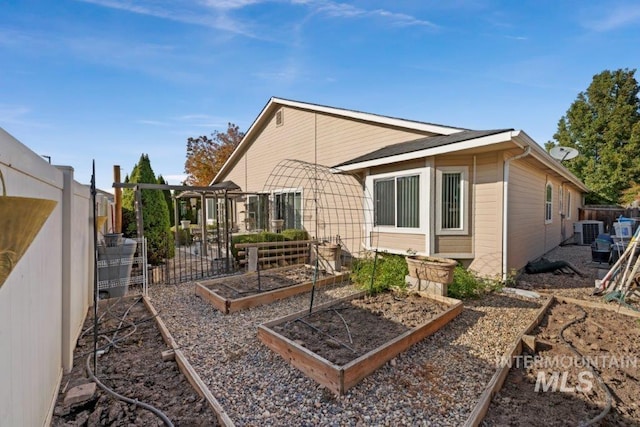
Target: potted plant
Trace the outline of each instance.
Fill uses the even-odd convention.
[[[406,256],[407,265],[410,276],[418,279],[445,284],[450,284],[453,280],[453,273],[457,263],[454,259],[416,255],[415,252],[409,251],[410,255]]]

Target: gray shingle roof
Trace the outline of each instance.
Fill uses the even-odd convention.
[[[335,166],[337,167],[394,156],[446,145],[501,133],[514,130],[512,129],[496,129],[494,130],[468,130],[448,135],[443,135],[426,137],[406,142],[390,145],[347,161]]]

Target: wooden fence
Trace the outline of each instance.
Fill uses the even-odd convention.
[[[619,206],[607,205],[587,205],[579,210],[579,220],[594,220],[603,221],[605,233],[613,233],[613,223],[621,216],[629,218],[636,218],[640,217],[640,213],[638,208],[624,208]]]

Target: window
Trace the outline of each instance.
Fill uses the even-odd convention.
[[[246,210],[247,214],[246,219],[248,229],[260,229],[262,230],[267,229],[268,209],[268,195],[264,194],[258,195],[248,195],[247,198]]]
[[[219,223],[222,228],[224,226],[225,214],[224,216],[225,208],[225,201],[224,197],[220,198],[206,198],[207,208],[207,221],[206,221],[208,225],[214,225]],[[228,215],[226,215],[229,221],[229,225],[232,226],[233,220],[235,216],[235,205],[232,200],[229,199],[227,202],[228,211]]]
[[[437,180],[436,187],[438,204],[436,210],[437,231],[441,234],[463,234],[468,232],[468,167],[442,167],[437,169]]]
[[[408,176],[400,176],[377,179],[373,180],[374,194],[374,226],[387,226],[401,228],[420,228],[420,194],[419,175],[410,175]]]
[[[551,183],[547,183],[546,188],[545,214],[545,223],[551,223],[552,221],[552,212],[553,207],[552,203],[553,197],[553,188]]]
[[[279,193],[274,193],[274,219],[280,219],[284,220],[284,229],[302,229],[302,195],[300,191],[284,191]]]
[[[566,213],[566,217],[567,219],[571,219],[571,207],[572,209],[571,202],[571,192],[569,189],[567,192],[567,200]]]
[[[561,215],[565,214],[564,213],[564,192],[562,186],[559,186],[558,189],[558,205],[559,209],[558,210]]]

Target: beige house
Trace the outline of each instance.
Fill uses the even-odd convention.
[[[511,129],[470,130],[276,98],[271,98],[247,132],[244,138],[212,183],[231,180],[247,192],[261,193],[275,166],[283,159],[293,159],[332,167],[358,175],[362,183],[362,191],[373,209],[364,211],[363,223],[368,236],[375,232],[377,249],[402,254],[411,249],[419,254],[455,258],[482,275],[503,278],[513,269],[520,269],[529,261],[542,255],[573,235],[573,222],[578,221],[578,209],[582,207],[584,193],[589,191],[580,180],[553,158],[524,132]],[[264,200],[288,205],[293,213],[285,227],[308,228],[308,216],[294,214],[304,211],[302,189],[283,189],[277,193],[263,194]],[[235,222],[242,224],[245,219],[237,216],[251,214],[255,221],[267,225],[264,216],[278,217],[278,211],[254,207],[261,204],[259,195],[245,199],[243,205],[234,207]],[[372,245],[372,241],[366,238],[362,245]]]

